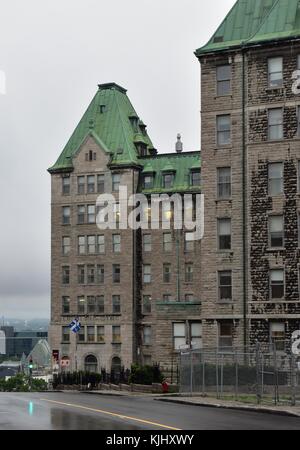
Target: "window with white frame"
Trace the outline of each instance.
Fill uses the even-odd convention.
[[[152,344],[152,330],[151,326],[147,326],[149,325],[143,327],[143,344],[148,346]]]
[[[191,323],[190,324],[190,333],[191,347],[194,349],[201,349],[202,347],[202,324],[199,322],[193,322]]]
[[[225,167],[223,168],[218,168],[217,171],[217,198],[220,200],[227,200],[231,198],[231,168],[229,167]]]
[[[276,322],[278,323],[274,322],[270,324],[270,338],[271,344],[273,344],[276,350],[279,351],[284,351],[285,349],[285,342],[286,336],[285,329],[285,325],[284,323]]]
[[[87,237],[88,247],[88,254],[95,254],[96,252],[96,236],[94,235]]]
[[[152,235],[150,234],[144,234],[143,237],[143,248],[144,252],[151,252],[152,250]]]
[[[69,237],[63,237],[62,240],[62,252],[64,256],[65,256],[70,254],[71,246],[71,238]]]
[[[223,219],[218,219],[218,246],[219,250],[231,250],[231,219],[229,218],[221,218]]]
[[[217,96],[222,96],[229,95],[231,91],[231,78],[232,76],[231,65],[227,64],[225,65],[218,66],[216,71],[217,73]]]
[[[268,61],[268,84],[269,88],[281,88],[283,85],[283,58],[281,57],[275,57],[273,58],[269,58]]]
[[[100,254],[104,254],[105,252],[105,239],[104,235],[98,235],[97,238],[97,253]]]
[[[275,269],[270,271],[270,298],[276,300],[285,298],[284,297],[285,291],[284,274],[284,270],[282,269]]]
[[[174,350],[179,350],[183,348],[186,344],[186,325],[183,321],[183,323],[173,323],[173,344]]]
[[[279,140],[283,139],[283,109],[281,108],[274,108],[268,110],[268,134],[269,140]]]
[[[146,284],[151,283],[151,265],[147,264],[144,264],[143,267],[143,282]]]
[[[121,235],[119,234],[115,234],[111,237],[113,238],[113,253],[120,253],[121,251]]]
[[[231,116],[229,115],[219,115],[221,116],[217,116],[217,145],[220,146],[227,145],[231,143]]]
[[[280,163],[271,163],[268,165],[269,195],[273,197],[274,196],[281,195],[283,192],[283,163],[279,162]]]
[[[282,215],[278,216],[270,216],[269,219],[269,244],[270,248],[280,248],[284,247],[284,220]]]
[[[96,221],[96,209],[95,205],[88,205],[87,210],[87,214],[88,224],[94,224]]]

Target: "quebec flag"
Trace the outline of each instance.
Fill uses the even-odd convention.
[[[69,328],[70,328],[72,332],[77,333],[79,332],[81,328],[81,324],[78,319],[74,319],[69,326]]]

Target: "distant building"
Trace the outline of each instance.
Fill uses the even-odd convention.
[[[0,330],[0,355],[6,355],[6,338],[5,333],[4,331]]]
[[[3,343],[3,339],[0,339],[0,354],[3,354],[9,357],[21,357],[23,354],[28,355],[39,341],[39,340],[43,339],[47,340],[48,336],[48,332],[32,331],[27,331],[15,332],[13,327],[2,326],[4,327],[0,327],[0,333],[2,332],[4,335],[4,345]],[[4,350],[3,353],[1,350]]]

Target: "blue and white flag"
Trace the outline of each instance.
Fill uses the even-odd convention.
[[[78,319],[74,319],[69,326],[69,328],[70,328],[72,332],[77,333],[79,332],[81,328],[81,324]]]

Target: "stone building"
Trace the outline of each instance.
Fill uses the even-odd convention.
[[[205,198],[205,237],[202,243],[201,297],[202,305],[203,345],[213,347],[254,345],[257,340],[267,345],[275,340],[278,349],[282,350],[289,344],[292,333],[300,328],[299,273],[300,147],[300,130],[299,125],[300,99],[297,83],[300,74],[295,73],[300,67],[300,6],[298,0],[238,0],[208,43],[195,52],[201,64],[202,144],[202,185]]]
[[[119,187],[126,187],[129,194],[143,193],[148,198],[153,194],[200,194],[200,152],[182,152],[182,145],[179,137],[176,146],[178,152],[158,155],[142,122],[127,97],[126,90],[113,83],[100,85],[98,91],[55,165],[49,169],[52,181],[52,277],[50,341],[52,352],[60,357],[61,366],[73,370],[78,369],[95,370],[129,368],[133,361],[148,364],[156,362],[170,365],[183,345],[201,345],[200,300],[200,242],[191,242],[187,231],[161,227],[163,221],[173,217],[172,206],[162,212],[158,229],[133,230],[128,227],[120,229],[120,222],[124,203]],[[96,218],[100,211],[97,207],[97,197],[102,194],[113,194],[116,199],[114,214],[117,223],[114,229],[99,230]],[[82,326],[79,335],[70,333],[69,324],[77,316]],[[149,214],[147,203],[144,213]]]

